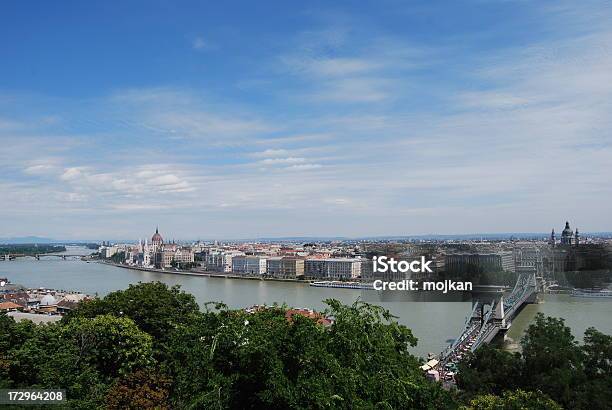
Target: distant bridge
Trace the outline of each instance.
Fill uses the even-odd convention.
[[[520,274],[514,287],[509,295],[505,296],[503,287],[497,286],[483,286],[474,288],[471,313],[466,320],[464,327],[459,337],[440,354],[440,363],[439,368],[444,372],[448,363],[456,363],[468,351],[472,352],[484,344],[489,343],[501,332],[505,332],[510,328],[512,320],[525,304],[535,302],[537,295],[537,283],[535,274],[531,273]]]
[[[85,255],[69,254],[37,254],[33,255],[19,254],[0,254],[0,260],[13,260],[19,257],[32,257],[38,260],[44,257],[55,257],[60,258],[64,260],[71,258],[81,258]]]

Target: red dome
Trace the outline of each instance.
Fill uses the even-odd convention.
[[[161,235],[159,233],[157,227],[155,233],[152,237],[151,241],[153,242],[151,243],[163,243],[163,239]]]

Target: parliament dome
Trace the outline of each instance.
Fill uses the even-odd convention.
[[[151,240],[153,244],[158,244],[163,243],[163,239],[161,235],[159,234],[158,229],[157,227],[156,230],[156,231]]]

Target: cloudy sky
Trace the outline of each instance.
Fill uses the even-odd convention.
[[[495,232],[542,232],[562,228],[566,219],[584,231],[612,231],[612,2],[507,1],[479,0],[456,2],[354,1],[179,2],[150,1],[56,2],[3,2],[0,13],[0,237],[34,235],[70,239],[136,238],[150,235],[156,224],[167,238],[231,238],[283,236],[347,236]]]

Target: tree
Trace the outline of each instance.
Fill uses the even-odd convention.
[[[66,326],[62,328],[64,338],[71,340],[78,350],[79,359],[99,370],[102,374],[112,377],[126,374],[133,370],[145,368],[153,364],[152,351],[152,337],[138,328],[132,320],[126,317],[115,317],[111,315],[100,315],[92,319],[84,318],[79,318],[72,321]]]
[[[442,408],[453,405],[450,395],[437,384],[427,381],[419,367],[421,362],[408,351],[417,341],[408,328],[397,323],[387,310],[361,302],[347,307],[334,300],[328,300],[329,308],[328,314],[335,318],[334,324],[327,328],[311,318],[295,315],[289,321],[285,315],[286,307],[273,307],[250,314],[240,311],[207,312],[188,325],[179,327],[171,344],[174,363],[172,372],[175,383],[174,407],[215,408],[255,408],[278,409],[305,408]]]
[[[148,368],[153,364],[151,352],[151,337],[142,331],[128,318],[118,318],[107,315],[102,315],[92,319],[84,318],[75,319],[68,325],[61,323],[42,325],[36,325],[28,321],[13,324],[8,333],[12,333],[11,337],[12,343],[5,352],[7,365],[3,377],[4,387],[23,388],[55,388],[60,387],[66,389],[70,407],[87,409],[103,407],[106,392],[114,379],[133,370]]]
[[[159,282],[131,284],[126,290],[113,292],[101,299],[96,299],[80,303],[78,307],[63,318],[64,323],[68,323],[76,318],[83,317],[92,318],[98,315],[111,314],[117,317],[127,317],[133,320],[139,328],[153,337],[154,345],[158,359],[162,357],[172,333],[177,326],[188,321],[190,316],[199,312],[199,307],[194,297],[181,291],[179,286],[168,287],[166,284]]]
[[[0,388],[6,388],[10,386],[9,377],[10,361],[7,353],[13,344],[12,335],[12,330],[15,325],[15,320],[2,312],[0,315]]]
[[[107,381],[104,376],[96,369],[81,359],[77,348],[70,338],[64,338],[63,326],[57,324],[35,325],[27,320],[14,325],[9,331],[12,335],[13,342],[6,352],[8,367],[5,385],[12,388],[56,388],[60,386],[67,390],[71,408],[93,408],[102,406]]]
[[[507,391],[501,397],[489,394],[479,396],[470,401],[469,405],[461,407],[462,410],[523,410],[527,409],[534,410],[562,410],[561,406],[544,394],[538,391],[534,392],[527,392],[520,389],[515,391]]]
[[[579,409],[608,408],[612,400],[612,336],[606,335],[591,328],[585,332],[584,345],[580,346],[576,341],[562,319],[551,318],[538,314],[522,340],[522,354],[512,355],[489,346],[482,346],[473,355],[469,355],[459,364],[458,385],[464,391],[466,398],[472,398],[477,394],[495,394],[499,396],[516,388],[531,391],[542,392],[555,400],[564,407]]]
[[[125,253],[123,250],[112,255],[110,259],[115,263],[118,264],[124,263],[126,259],[125,258]]]
[[[596,378],[604,376],[608,376],[612,374],[612,336],[604,334],[591,327],[586,330],[584,340],[585,366],[585,370],[588,376],[592,378]]]
[[[155,372],[147,372],[141,370],[131,373],[117,381],[115,385],[109,390],[106,396],[106,407],[108,410],[131,409],[135,410],[148,409],[164,410],[171,408],[168,401],[170,393],[169,389],[172,383],[170,379]]]
[[[612,404],[612,336],[604,334],[593,328],[590,328],[585,331],[583,351],[584,353],[584,365],[586,377],[584,385],[579,388],[574,388],[576,407],[583,408],[603,408]]]
[[[524,383],[542,391],[555,399],[564,406],[571,405],[573,392],[576,385],[584,382],[584,370],[582,352],[571,331],[564,323],[564,319],[546,317],[539,312],[535,318],[535,322],[529,326],[521,342],[522,350],[522,355],[524,359]]]
[[[500,395],[506,390],[512,390],[518,387],[521,381],[521,376],[523,363],[519,353],[513,354],[503,350],[498,349],[489,345],[484,345],[473,353],[469,353],[459,364],[457,378],[458,387],[464,391],[470,397],[476,394],[491,394]]]
[[[273,306],[249,313],[217,304],[200,311],[192,296],[158,282],[134,285],[98,300],[84,302],[58,323],[39,325],[26,321],[17,323],[5,315],[0,315],[0,387],[5,388],[66,388],[69,399],[68,407],[77,409],[110,408],[302,409],[307,408],[359,409],[454,408],[466,403],[465,409],[559,409],[559,404],[569,408],[584,409],[608,408],[612,400],[612,337],[591,329],[587,330],[582,347],[576,342],[562,320],[538,315],[522,340],[523,354],[511,354],[487,345],[468,355],[459,366],[458,383],[468,400],[461,400],[458,394],[443,390],[440,384],[428,381],[419,367],[423,362],[409,352],[417,343],[416,336],[385,309],[359,301],[346,306],[335,300],[326,300],[328,308],[323,314],[334,319],[332,325],[298,314],[288,315],[286,306]]]

